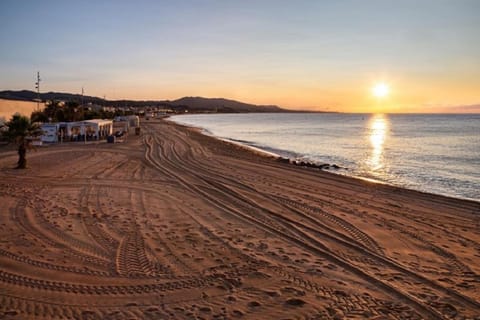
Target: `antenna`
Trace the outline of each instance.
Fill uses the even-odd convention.
[[[84,88],[82,85],[81,98],[82,107],[83,109],[84,99]]]
[[[37,90],[37,110],[35,111],[40,111],[40,107],[39,105],[41,100],[40,97],[40,81],[41,83],[40,73],[41,72],[37,71],[37,82],[35,82],[35,87]]]
[[[82,85],[81,98],[81,106],[80,108],[81,112],[82,120],[84,120],[85,111],[84,104],[84,88]]]

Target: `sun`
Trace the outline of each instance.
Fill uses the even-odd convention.
[[[381,82],[376,84],[372,87],[372,93],[375,97],[379,98],[383,98],[389,95],[390,91],[390,87],[385,83]]]

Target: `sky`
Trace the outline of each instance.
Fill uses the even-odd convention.
[[[243,0],[137,1],[107,0],[58,1],[0,0],[0,90],[35,90],[36,72],[41,71],[41,92],[53,91],[81,93],[83,86],[85,94],[114,99],[175,99],[186,96],[221,97],[257,104],[276,104],[285,108],[349,112],[480,112],[480,0],[329,0],[295,1]],[[383,98],[374,97],[371,92],[374,85],[380,82],[387,83],[391,93]]]

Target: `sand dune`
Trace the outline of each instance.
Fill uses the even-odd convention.
[[[480,203],[458,200],[369,183],[316,170],[290,166],[200,134],[196,131],[165,121],[144,123],[142,136],[130,136],[126,143],[93,145],[71,144],[43,148],[29,154],[29,170],[12,170],[17,160],[14,150],[0,152],[0,196],[1,210],[0,231],[0,318],[13,319],[382,319],[480,319]]]

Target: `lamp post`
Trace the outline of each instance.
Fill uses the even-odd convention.
[[[40,84],[41,80],[39,71],[37,71],[37,81],[35,83],[35,87],[37,90],[37,112],[41,110],[40,109],[39,105],[41,100],[40,99]]]

